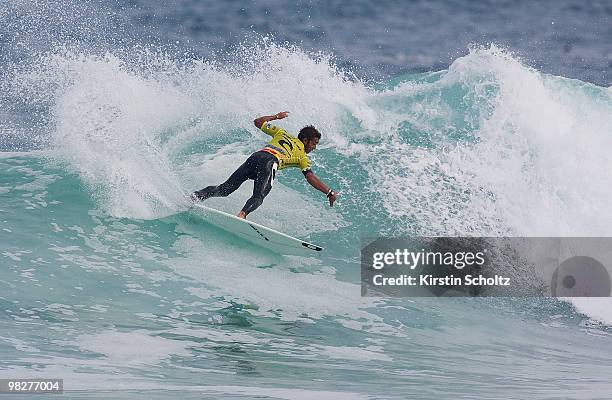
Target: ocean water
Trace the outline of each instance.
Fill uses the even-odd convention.
[[[360,296],[360,245],[365,237],[422,235],[537,236],[612,236],[612,151],[612,8],[608,1],[476,2],[199,2],[7,1],[0,9],[0,378],[64,378],[65,398],[183,399],[465,399],[604,399],[612,397],[612,303],[607,299],[499,298],[365,298]],[[223,181],[266,138],[251,125],[254,117],[285,110],[292,114],[278,124],[293,132],[313,123],[324,135],[312,157],[315,173],[341,193],[333,209],[295,171],[283,170],[265,204],[249,218],[326,247],[321,257],[285,257],[269,253],[202,222],[188,212],[183,193]],[[206,203],[235,214],[252,190],[248,183],[230,197]]]

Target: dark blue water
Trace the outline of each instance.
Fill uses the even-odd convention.
[[[452,1],[241,1],[215,2],[185,1],[136,1],[129,12],[131,23],[141,28],[141,33],[162,40],[187,41],[200,54],[206,56],[213,50],[224,50],[242,40],[252,32],[264,35],[272,34],[277,40],[298,43],[305,48],[332,52],[343,65],[354,67],[361,72],[383,79],[407,72],[443,70],[457,57],[466,54],[469,46],[496,43],[522,56],[527,63],[543,71],[609,86],[612,79],[612,4],[608,1],[482,1],[456,0]]]
[[[442,1],[226,1],[169,0],[93,1],[48,1],[32,2],[6,1],[0,16],[3,20],[0,32],[3,56],[28,51],[30,46],[45,48],[51,43],[84,43],[98,47],[150,43],[176,45],[199,56],[210,57],[216,52],[223,53],[255,33],[264,36],[272,35],[277,41],[295,43],[306,49],[321,50],[332,53],[342,66],[350,66],[365,75],[385,79],[407,72],[443,70],[456,58],[467,53],[469,46],[495,43],[518,54],[530,65],[542,71],[608,86],[612,83],[612,4],[605,0],[582,1],[576,0],[512,1],[492,0],[474,1],[464,0]]]

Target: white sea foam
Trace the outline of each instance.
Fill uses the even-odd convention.
[[[606,132],[612,131],[609,95],[592,85],[556,77],[546,76],[525,66],[505,52],[494,47],[486,50],[481,49],[455,61],[441,79],[434,82],[402,85],[383,95],[401,97],[427,93],[426,98],[418,102],[406,101],[405,113],[394,115],[395,126],[387,127],[392,133],[388,142],[377,146],[375,153],[385,152],[384,162],[373,156],[371,175],[380,191],[387,211],[392,215],[410,217],[415,222],[414,231],[423,234],[510,234],[530,236],[583,235],[610,235],[612,212],[607,205],[612,178],[607,172],[612,166],[612,157],[607,150],[612,144],[612,138]],[[398,132],[402,120],[423,129],[435,138],[435,130],[472,132],[474,138],[438,141],[433,148],[406,143]],[[465,120],[457,122],[458,107],[466,107]],[[449,104],[459,94],[465,103]],[[429,126],[422,121],[429,117]]]
[[[99,354],[104,356],[104,365],[111,365],[118,366],[142,364],[155,365],[172,356],[188,356],[190,353],[187,348],[198,344],[185,341],[176,341],[160,337],[152,336],[144,331],[139,331],[121,332],[113,330],[108,330],[100,333],[80,335],[75,341],[69,344],[76,344],[80,349]]]
[[[583,313],[593,319],[608,325],[612,326],[612,299],[608,298],[566,298],[567,301],[573,304],[573,305],[579,312]]]
[[[294,134],[305,124],[314,124],[325,134],[320,147],[341,146],[347,143],[338,123],[338,112],[349,106],[358,117],[363,114],[366,120],[371,113],[362,103],[369,91],[360,83],[350,80],[323,55],[309,55],[295,48],[287,48],[267,43],[261,46],[241,49],[242,65],[233,64],[231,69],[201,61],[177,62],[144,50],[133,57],[139,58],[138,69],[116,55],[96,56],[57,51],[40,60],[38,66],[18,76],[19,85],[33,97],[47,96],[39,101],[51,103],[55,128],[51,138],[55,151],[55,158],[67,164],[87,185],[100,207],[112,215],[140,218],[155,218],[172,213],[184,206],[183,192],[193,190],[181,174],[176,155],[195,142],[237,142],[230,139],[237,132],[253,134],[254,148],[265,143],[265,135],[255,129],[251,121],[259,115],[287,109],[294,112],[282,125]],[[249,142],[248,136],[243,135],[239,142]],[[266,63],[255,62],[263,57],[267,59]],[[49,81],[53,82],[53,87],[45,87]]]
[[[377,144],[367,162],[371,165],[370,176],[380,194],[387,212],[405,223],[387,227],[384,233],[429,235],[594,236],[611,236],[612,210],[609,206],[612,184],[612,154],[608,151],[612,146],[612,99],[609,92],[588,83],[543,74],[526,66],[510,54],[493,46],[488,49],[475,49],[470,54],[455,61],[448,70],[432,83],[405,83],[381,94],[375,105],[384,105],[388,119],[384,126],[391,134],[387,140]],[[570,300],[584,313],[605,320],[611,318],[602,314],[606,300]],[[401,126],[407,122],[418,132],[425,132],[434,145],[417,145],[402,135]],[[453,131],[464,131],[462,135],[450,141]],[[435,130],[445,132],[441,141]],[[462,107],[468,109],[460,114]]]

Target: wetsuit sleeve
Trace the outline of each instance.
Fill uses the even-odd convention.
[[[300,160],[299,166],[302,172],[305,176],[310,172],[311,172],[311,164],[309,159],[305,153]]]
[[[270,122],[266,122],[262,124],[260,129],[265,133],[273,137],[284,131],[284,130],[274,125]]]

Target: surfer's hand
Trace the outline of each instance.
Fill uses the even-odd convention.
[[[337,198],[337,194],[335,193],[331,195],[328,198],[330,206],[331,207],[333,207],[333,205]]]
[[[282,112],[278,112],[280,113],[275,114],[275,119],[283,119],[287,117],[289,113],[288,111],[284,111]]]

